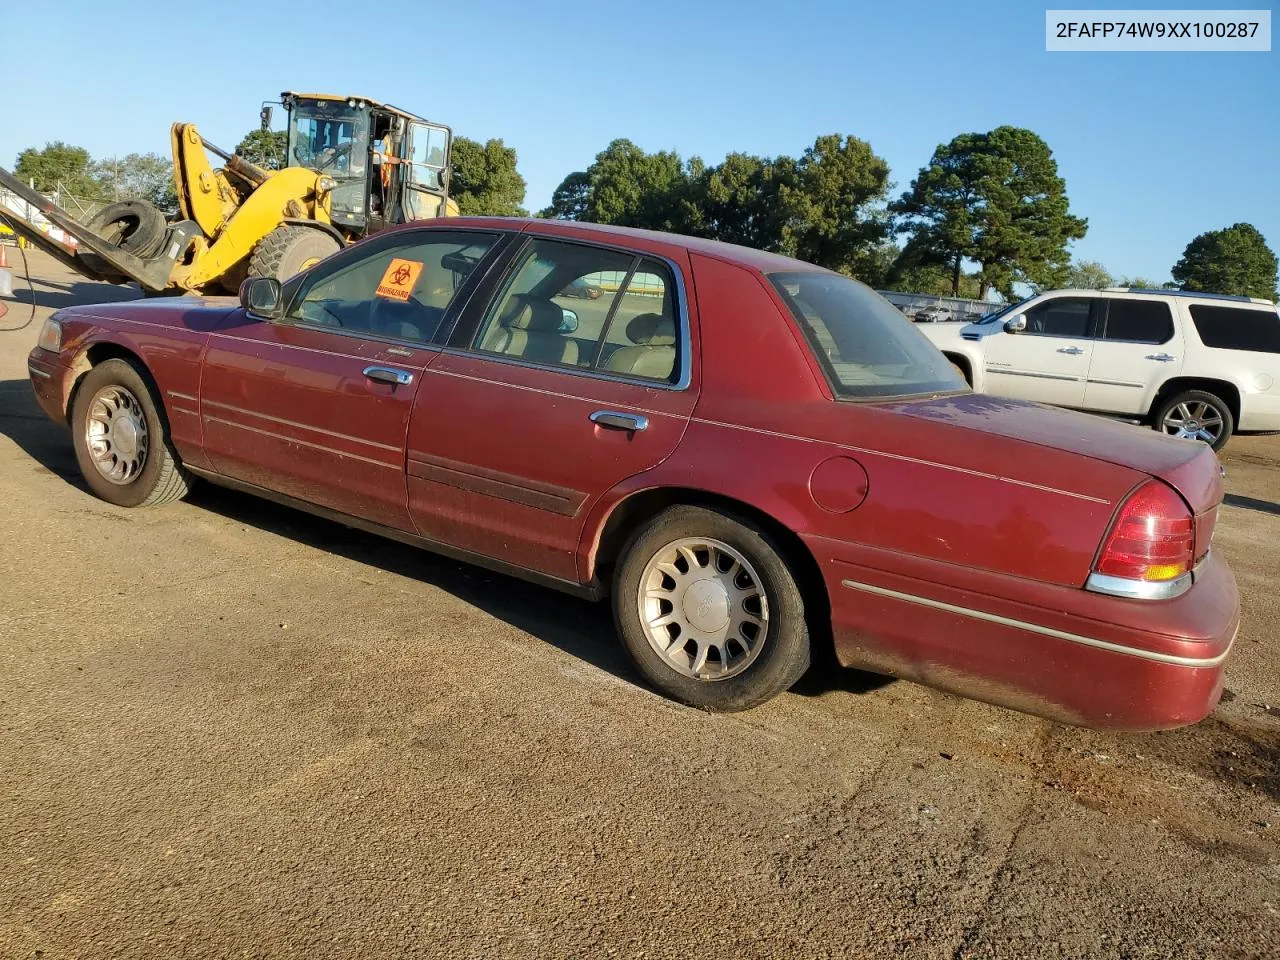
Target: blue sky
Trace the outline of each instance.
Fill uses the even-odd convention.
[[[476,139],[501,137],[518,151],[532,210],[544,206],[563,175],[584,167],[613,137],[626,136],[648,150],[669,149],[715,162],[729,151],[798,154],[820,134],[835,132],[862,136],[889,162],[900,192],[941,141],[1006,123],[1030,127],[1054,149],[1075,213],[1089,219],[1089,235],[1071,248],[1078,259],[1099,259],[1113,272],[1162,280],[1195,233],[1249,221],[1280,249],[1280,53],[1046,53],[1044,47],[1045,3],[880,3],[693,0],[434,3],[394,4],[283,0],[226,0],[183,16],[176,5],[150,0],[62,0],[41,6],[0,0],[0,30],[5,37],[6,94],[0,136],[0,165],[10,166],[19,149],[61,138],[101,156],[138,151],[168,152],[168,125],[175,120],[195,121],[207,138],[227,149],[256,124],[260,103],[289,88],[361,94],[399,104]]]

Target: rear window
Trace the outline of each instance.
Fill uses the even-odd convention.
[[[1109,299],[1104,336],[1108,340],[1158,344],[1165,343],[1173,337],[1173,325],[1171,312],[1166,302],[1146,300]]]
[[[1275,309],[1231,307],[1203,304],[1193,304],[1189,308],[1197,333],[1207,347],[1258,352],[1280,353],[1280,318]]]
[[[894,397],[967,390],[967,385],[955,368],[901,312],[866,286],[842,276],[819,272],[773,273],[769,278],[782,296],[822,364],[834,390],[843,397]]]

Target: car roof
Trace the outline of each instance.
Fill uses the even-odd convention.
[[[671,233],[610,225],[553,219],[506,217],[472,217],[462,216],[419,221],[404,226],[432,226],[443,229],[451,227],[499,229],[641,248],[665,256],[678,252],[695,253],[737,264],[765,273],[790,272],[831,272],[811,263],[741,245]]]
[[[1100,289],[1088,289],[1066,288],[1041,291],[1041,295],[1067,295],[1083,297],[1118,297],[1133,296],[1143,298],[1158,296],[1211,301],[1218,305],[1249,307],[1258,306],[1275,308],[1277,306],[1274,302],[1261,298],[1170,289],[1119,287],[1109,287]]]

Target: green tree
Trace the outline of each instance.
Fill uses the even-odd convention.
[[[1094,261],[1076,261],[1071,264],[1065,282],[1065,286],[1072,289],[1088,289],[1099,290],[1116,284],[1112,276],[1101,263]]]
[[[784,157],[772,160],[742,153],[731,153],[717,166],[706,168],[696,184],[691,185],[689,199],[698,212],[697,225],[701,235],[727,242],[773,251],[781,250],[788,216],[779,195],[783,185],[795,182],[795,165],[793,159]]]
[[[1127,287],[1139,289],[1177,289],[1177,285],[1167,281],[1162,283],[1153,281],[1140,277],[1124,277],[1116,281],[1115,286]]]
[[[512,216],[525,216],[528,212],[522,207],[526,190],[526,181],[517,169],[517,154],[514,148],[507,147],[501,139],[489,139],[483,144],[465,137],[458,136],[453,139],[450,181],[450,194],[458,204],[463,215]]]
[[[587,170],[589,186],[585,219],[600,223],[674,232],[693,232],[699,219],[696,198],[696,183],[705,172],[700,161],[695,159],[686,165],[675,151],[648,153],[627,139],[613,140],[598,156]]]
[[[177,199],[172,160],[155,153],[140,154],[134,153],[124,157],[98,161],[93,167],[93,175],[99,185],[99,195],[112,200],[137,199],[146,200],[167,211],[176,207]]]
[[[1237,223],[1224,229],[1205,232],[1194,238],[1187,246],[1182,257],[1172,269],[1172,276],[1182,289],[1262,298],[1273,300],[1280,298],[1277,292],[1277,256],[1268,246],[1262,234],[1251,224]]]
[[[551,204],[538,213],[538,217],[571,220],[586,220],[590,209],[591,190],[589,174],[585,171],[577,171],[566,176],[553,193]]]
[[[84,199],[103,199],[101,188],[95,177],[93,161],[87,150],[58,141],[47,143],[43,149],[29,148],[18,154],[14,170],[15,175],[25,182],[34,182],[34,188],[41,193],[50,193],[61,188],[71,195]]]
[[[881,280],[888,268],[881,247],[891,228],[884,206],[877,207],[887,193],[889,164],[874,153],[867,142],[851,136],[821,135],[796,163],[794,179],[780,187],[779,197],[788,221],[784,234],[784,252],[829,269],[841,271],[873,283]]]
[[[1017,282],[1043,288],[1059,286],[1067,279],[1069,260],[1067,242],[1084,236],[1088,222],[1070,214],[1065,186],[1048,145],[1032,131],[1004,125],[988,133],[965,133],[936,149],[929,165],[921,169],[910,188],[891,208],[901,217],[901,228],[910,232],[919,262],[946,265],[952,272],[952,291],[958,291],[965,261],[977,263],[981,299],[992,286],[1010,300]]]
[[[265,131],[258,128],[249,132],[236,146],[235,153],[244,159],[268,170],[277,170],[286,166],[287,131]]]

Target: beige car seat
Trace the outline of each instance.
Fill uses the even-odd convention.
[[[484,350],[541,362],[574,365],[579,363],[578,343],[560,331],[564,318],[564,310],[551,301],[522,294],[511,298],[505,306],[497,324],[486,339]]]
[[[605,364],[605,368],[611,371],[628,375],[653,379],[670,379],[675,368],[677,339],[675,323],[672,317],[654,313],[637,314],[628,324],[625,331],[628,339],[635,345],[618,348],[610,355]]]

